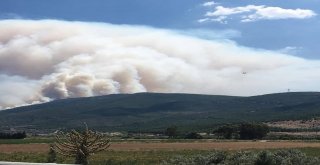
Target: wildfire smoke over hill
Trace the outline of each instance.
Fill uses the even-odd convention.
[[[116,25],[101,23],[91,23],[50,20],[1,20],[0,25],[0,108],[5,108],[63,98],[93,96],[120,93],[153,92],[178,93],[220,94],[227,95],[252,95],[285,91],[288,87],[297,91],[312,91],[319,90],[320,76],[320,61],[304,59],[271,51],[252,49],[240,46],[228,39],[207,40],[182,34],[173,30],[166,30],[140,26]]]

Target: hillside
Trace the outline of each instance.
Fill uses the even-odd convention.
[[[83,98],[77,98],[58,100],[46,103],[16,108],[8,110],[0,111],[0,124],[2,129],[10,127],[14,127],[22,129],[33,129],[44,130],[62,128],[75,128],[81,126],[83,122],[87,122],[90,127],[101,130],[110,131],[158,131],[174,124],[185,130],[201,129],[202,130],[209,129],[216,125],[223,123],[250,121],[263,121],[310,118],[316,116],[320,116],[320,93],[316,92],[303,92],[299,93],[285,93],[246,97],[226,96],[206,95],[184,94],[166,94],[152,93],[122,94]]]

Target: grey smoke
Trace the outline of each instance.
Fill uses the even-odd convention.
[[[0,108],[5,108],[64,98],[93,96],[120,93],[153,92],[173,92],[230,95],[252,95],[286,91],[287,87],[297,91],[318,91],[320,87],[320,61],[314,60],[308,60],[280,53],[264,50],[259,50],[243,47],[228,39],[223,40],[220,35],[217,40],[205,40],[171,30],[166,30],[140,26],[116,25],[100,23],[91,23],[50,20],[1,20],[0,25]]]

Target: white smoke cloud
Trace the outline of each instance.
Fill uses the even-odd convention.
[[[319,90],[320,76],[320,61],[312,61],[275,52],[242,47],[229,40],[206,40],[186,35],[174,31],[138,26],[115,25],[99,23],[90,23],[49,20],[1,20],[0,28],[0,108],[4,108],[63,98],[91,96],[119,93],[152,92],[173,92],[230,95],[252,95],[286,91],[287,87],[293,90]]]

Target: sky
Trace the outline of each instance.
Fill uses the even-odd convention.
[[[229,0],[212,1],[190,0],[106,0],[94,0],[90,1],[82,0],[48,0],[44,1],[40,0],[2,0],[0,3],[0,18],[47,19],[57,19],[73,21],[98,22],[105,22],[115,24],[146,25],[154,27],[185,30],[190,29],[221,30],[229,29],[238,32],[232,39],[243,46],[288,52],[301,57],[313,59],[319,59],[320,48],[318,44],[320,40],[320,34],[318,30],[320,26],[320,20],[318,14],[320,10],[319,6],[320,0],[283,0],[279,1],[269,0],[260,1],[254,0],[243,0],[239,1]],[[249,6],[247,5],[271,7],[278,7],[279,15],[284,15],[285,10],[291,10],[291,15],[299,14],[298,9],[312,11],[313,13],[300,18],[289,18],[259,19],[247,22],[243,22],[240,17],[252,14],[254,10],[250,12],[228,15],[226,20],[222,21],[214,21],[210,20],[200,23],[199,20],[208,18],[212,19],[216,19],[224,15],[213,16],[209,17],[205,16],[208,12],[214,12],[218,6],[229,9]]]
[[[0,0],[0,109],[42,102],[64,98],[93,96],[118,93],[157,92],[192,93],[247,96],[290,91],[319,91],[320,76],[320,48],[318,44],[320,40],[320,7],[320,0],[266,0],[262,1],[252,0],[218,0],[214,1],[192,0],[77,0]]]

